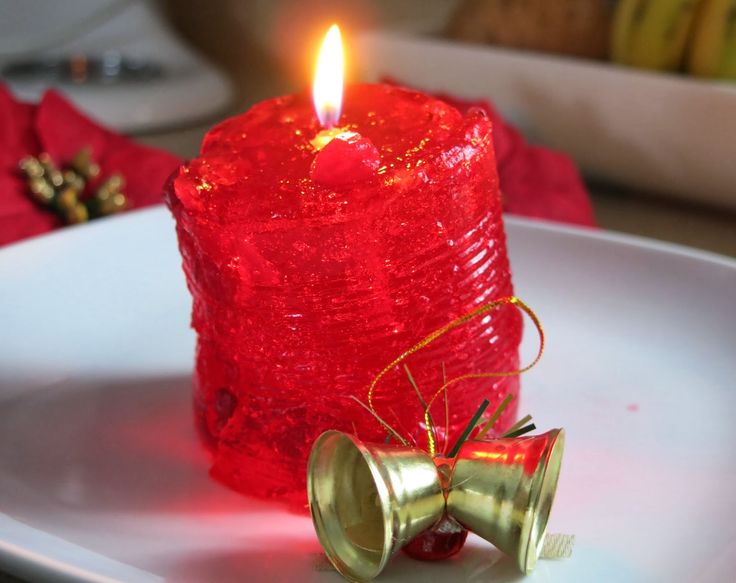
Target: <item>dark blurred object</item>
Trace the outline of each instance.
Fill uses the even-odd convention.
[[[46,57],[12,62],[0,69],[0,75],[11,82],[36,81],[44,81],[50,84],[61,83],[110,85],[129,82],[149,81],[160,78],[163,74],[162,67],[154,61],[128,58],[116,51],[110,51],[99,57],[89,57],[83,54],[66,57]]]
[[[37,105],[16,100],[4,86],[0,83],[0,245],[6,244],[53,230],[63,225],[62,214],[49,212],[47,202],[66,210],[80,209],[79,201],[90,215],[106,213],[105,205],[120,206],[129,202],[132,208],[141,208],[161,202],[161,192],[164,181],[178,166],[181,160],[167,152],[140,145],[125,137],[98,125],[76,109],[58,93],[49,90]],[[78,177],[65,174],[54,167],[67,167],[71,165],[86,178],[82,184]],[[120,199],[122,184],[115,174],[125,176],[125,201]],[[85,217],[67,217],[68,222],[77,222]],[[36,188],[28,183],[35,178]],[[34,168],[34,159],[40,164]]]
[[[230,105],[231,91],[227,78],[181,41],[165,19],[158,0],[66,0],[60,3],[49,0],[25,0],[11,4],[11,0],[0,0],[0,76],[18,98],[37,102],[48,88],[55,88],[88,114],[119,131],[139,133],[175,127],[190,127],[202,120],[210,120]]]
[[[448,27],[449,37],[470,42],[486,43],[506,47],[605,60],[608,55],[610,31],[612,22],[613,4],[608,0],[465,0],[458,9]]]

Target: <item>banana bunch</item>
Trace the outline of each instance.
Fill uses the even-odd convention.
[[[736,79],[736,0],[702,0],[702,5],[699,9],[690,44],[687,67],[690,73],[696,76],[729,79]]]
[[[674,70],[679,68],[683,61],[692,24],[694,22],[699,3],[704,0],[620,0],[615,12],[612,31],[611,56],[614,61],[626,65],[650,69],[667,70]]]
[[[614,16],[611,38],[611,57],[614,62],[636,67],[669,71],[684,69],[697,76],[736,79],[736,0],[619,0]]]

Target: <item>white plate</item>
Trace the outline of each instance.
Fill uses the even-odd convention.
[[[207,478],[207,460],[193,433],[189,397],[194,337],[188,326],[190,300],[184,286],[171,218],[160,208],[95,223],[5,249],[0,257],[0,510],[0,568],[35,580],[53,575],[71,580],[142,580],[164,577],[177,581],[340,581],[336,573],[320,570],[319,547],[308,518],[285,514],[279,507],[240,497]],[[507,222],[518,294],[537,309],[548,331],[549,349],[542,363],[524,379],[522,410],[532,412],[540,428],[567,427],[568,445],[550,531],[576,534],[578,542],[571,560],[541,562],[531,581],[725,581],[736,573],[736,404],[734,350],[736,343],[736,262],[713,255],[602,232],[577,230],[514,219]],[[510,581],[519,578],[511,562],[477,539],[455,560],[433,566],[399,556],[381,577],[381,581]],[[531,333],[524,351],[535,349]]]
[[[534,140],[570,154],[587,173],[633,188],[736,208],[736,166],[729,161],[728,154],[736,149],[736,85],[698,80],[684,76],[648,72],[589,61],[408,36],[374,33],[360,38],[355,50],[360,65],[358,78],[374,81],[387,74],[409,85],[428,90],[449,92],[460,97],[490,99],[507,118]]]

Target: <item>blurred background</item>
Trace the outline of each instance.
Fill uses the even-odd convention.
[[[214,123],[268,97],[305,89],[311,82],[317,46],[330,22],[340,22],[347,43],[348,77],[351,81],[372,81],[387,76],[417,88],[447,92],[462,98],[490,100],[530,140],[568,153],[582,169],[601,227],[672,241],[736,256],[736,166],[732,161],[736,137],[736,0],[401,0],[95,0],[26,0],[22,3],[0,0],[0,74],[17,97],[35,101],[49,85],[58,88],[91,117],[144,143],[186,158],[195,156],[204,133]]]

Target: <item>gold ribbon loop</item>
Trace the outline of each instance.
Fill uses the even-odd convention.
[[[373,399],[376,387],[382,378],[395,367],[413,354],[426,347],[445,334],[461,326],[474,319],[504,305],[514,305],[527,314],[534,324],[538,333],[540,342],[537,354],[533,361],[519,370],[478,373],[470,373],[456,377],[445,382],[433,395],[424,408],[424,419],[427,432],[428,448],[429,454],[434,457],[436,453],[436,444],[430,416],[430,408],[438,396],[454,385],[465,380],[499,377],[506,377],[519,375],[525,373],[536,365],[544,352],[545,344],[545,336],[543,327],[536,313],[524,302],[515,296],[508,296],[484,304],[461,316],[433,332],[405,351],[380,371],[369,385],[367,399],[368,403],[367,407],[382,426],[395,436],[399,434],[379,417],[373,403]],[[405,443],[404,439],[400,440]]]

